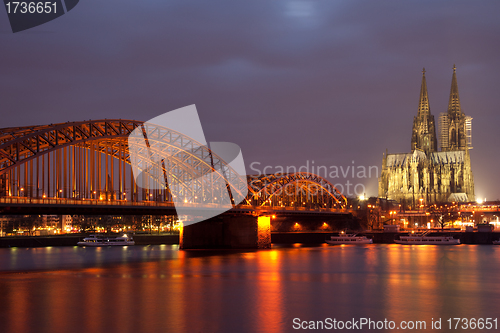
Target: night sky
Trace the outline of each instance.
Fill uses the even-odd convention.
[[[227,141],[237,143],[242,149],[248,173],[256,173],[249,166],[262,170],[264,166],[278,167],[311,165],[331,167],[374,166],[381,168],[382,156],[386,149],[391,153],[409,153],[413,118],[417,113],[422,71],[425,66],[431,109],[437,124],[439,113],[446,112],[454,63],[456,65],[461,104],[465,114],[473,117],[472,159],[477,197],[493,200],[500,198],[499,145],[500,11],[500,1],[280,1],[276,0],[250,1],[82,0],[71,12],[42,26],[12,34],[5,10],[0,9],[0,127],[23,126],[92,119],[113,118],[147,120],[165,112],[195,103],[208,141]],[[366,186],[366,195],[377,195],[377,176],[372,174],[372,178],[349,180]],[[331,183],[346,184],[341,175]]]

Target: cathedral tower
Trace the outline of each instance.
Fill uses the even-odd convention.
[[[421,87],[419,104],[417,117],[414,117],[411,145],[411,151],[413,152],[417,149],[428,153],[437,151],[437,144],[434,116],[431,115],[425,74],[425,67],[422,72],[423,74]]]
[[[466,117],[461,108],[456,73],[456,68],[454,64],[448,108],[447,113],[442,114],[440,118],[441,146],[442,151],[466,150],[469,148],[470,134],[468,129],[470,124],[468,124],[472,118]]]
[[[403,207],[416,207],[423,202],[427,204],[449,202],[469,202],[475,200],[474,189],[474,181],[471,167],[470,146],[471,118],[464,115],[461,108],[459,97],[455,66],[454,66],[448,110],[440,115],[440,125],[441,151],[437,151],[437,144],[434,117],[431,115],[424,68],[423,73],[418,113],[414,118],[411,145],[411,153],[384,154],[381,174],[379,180],[379,197],[397,201]]]

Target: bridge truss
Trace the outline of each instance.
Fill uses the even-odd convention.
[[[161,155],[168,151],[169,160],[155,173],[144,173],[142,184],[169,184],[158,181],[167,174],[174,176],[173,186],[186,187],[175,193],[182,193],[186,204],[215,204],[219,193],[229,190],[226,185],[216,188],[205,186],[204,181],[220,184],[232,182],[240,176],[207,147],[182,134],[167,128],[147,124],[133,120],[109,119],[0,129],[0,200],[12,198],[21,199],[42,199],[81,201],[104,201],[108,203],[145,203],[171,206],[173,199],[168,185],[139,187],[134,179],[130,162],[131,157],[127,140],[130,134],[139,126],[148,133],[149,147],[153,153]],[[260,207],[270,206],[277,207],[332,208],[343,208],[346,204],[346,198],[326,180],[316,175],[307,173],[284,174],[252,176],[232,191],[249,194],[240,205]]]
[[[325,179],[315,174],[303,172],[297,172],[295,173],[282,173],[266,175],[248,176],[248,183],[250,190],[249,200],[253,206],[304,207],[311,209],[324,208],[345,208],[347,204],[347,200],[344,195],[340,192],[329,182]]]

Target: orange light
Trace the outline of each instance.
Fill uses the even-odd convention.
[[[275,219],[276,217],[276,215],[272,215],[272,218]]]
[[[179,247],[182,248],[183,248],[183,222],[179,220],[178,222],[179,222],[176,227],[179,231]]]

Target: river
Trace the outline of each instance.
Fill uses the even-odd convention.
[[[107,332],[295,332],[305,328],[330,328],[334,320],[340,325],[352,325],[363,318],[378,323],[392,321],[396,327],[392,330],[386,326],[376,331],[395,332],[401,323],[425,322],[426,329],[415,327],[414,331],[432,331],[432,324],[439,320],[443,329],[448,328],[448,318],[496,319],[500,312],[500,246],[472,245],[451,246],[378,244],[357,246],[351,245],[306,247],[296,243],[293,247],[274,245],[271,250],[249,251],[182,251],[175,245],[92,248],[66,247],[0,249],[0,332]],[[367,325],[357,331],[366,331]]]

